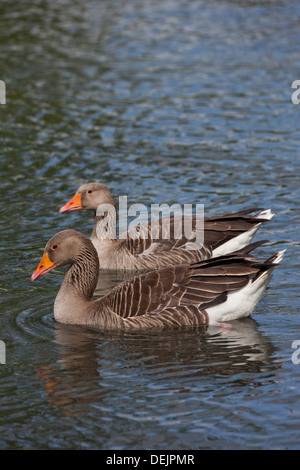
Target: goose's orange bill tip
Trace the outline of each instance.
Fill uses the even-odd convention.
[[[59,209],[59,213],[61,213],[79,210],[83,209],[83,207],[81,201],[81,194],[75,194],[72,199]]]
[[[44,253],[44,254],[37,268],[31,276],[31,281],[33,281],[42,276],[46,274],[53,269],[57,267],[56,266],[49,258],[47,253]]]

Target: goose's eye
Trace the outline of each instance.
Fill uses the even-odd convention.
[[[90,194],[94,191],[91,190],[86,191],[89,193],[87,194]]]
[[[58,245],[56,244],[55,243],[52,247],[52,251],[53,250],[57,249]]]

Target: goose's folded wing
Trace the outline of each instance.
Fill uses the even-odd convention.
[[[234,254],[200,262],[190,266],[186,264],[165,268],[138,276],[119,285],[108,295],[101,299],[107,307],[111,308],[115,313],[124,318],[148,315],[157,315],[170,308],[177,310],[183,308],[194,306],[201,310],[218,304],[225,301],[229,292],[240,289],[256,276],[260,269],[260,265],[255,262],[253,257],[240,254]]]
[[[181,265],[150,272],[133,278],[122,283],[113,289],[111,293],[100,300],[120,316],[124,318],[140,316],[148,314],[155,311],[161,311],[168,306],[179,306],[180,300],[186,289],[181,284],[188,275],[189,269],[189,265]]]
[[[251,208],[238,212],[219,216],[205,217],[201,223],[200,219],[195,216],[172,216],[165,218],[161,218],[155,221],[137,225],[121,235],[122,244],[134,255],[143,255],[162,254],[172,251],[176,252],[195,251],[196,247],[198,251],[197,259],[200,260],[210,257],[214,249],[232,239],[250,230],[261,223],[271,219],[273,215],[270,211],[262,211],[258,208]],[[188,243],[195,241],[195,235],[197,230],[203,230],[203,236],[200,244],[197,239],[197,248],[194,244],[193,250],[186,250]],[[182,259],[185,261],[192,260],[195,253],[189,253]]]
[[[119,249],[126,248],[132,255],[147,259],[151,259],[155,255],[166,261],[164,265],[174,264],[174,259],[178,264],[188,262],[189,263],[209,258],[212,254],[212,250],[205,245],[203,240],[197,240],[197,245],[195,242],[194,222],[193,217],[170,217],[147,223],[137,225],[121,235]],[[170,263],[166,263],[169,259]]]

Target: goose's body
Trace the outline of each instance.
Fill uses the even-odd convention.
[[[250,314],[261,297],[269,281],[272,270],[281,260],[283,252],[278,253],[261,264],[249,253],[258,243],[232,254],[192,264],[181,264],[142,274],[120,284],[107,295],[100,299],[92,300],[99,273],[99,263],[97,253],[89,238],[73,230],[65,230],[57,234],[47,243],[44,255],[38,267],[31,277],[33,281],[58,266],[70,265],[55,301],[54,314],[56,320],[63,323],[78,324],[100,328],[106,330],[128,330],[158,328],[188,325],[206,325],[241,318]]]
[[[251,242],[255,234],[262,223],[271,219],[273,215],[270,210],[262,210],[254,208],[227,215],[204,218],[204,239],[202,244],[195,249],[189,249],[189,240],[176,233],[176,218],[170,217],[170,237],[166,237],[162,220],[140,226],[139,231],[133,230],[127,232],[119,238],[115,238],[115,227],[116,221],[113,215],[106,214],[106,224],[103,224],[103,216],[97,215],[97,208],[109,206],[113,209],[112,213],[116,215],[116,204],[109,189],[105,185],[98,183],[89,183],[80,187],[72,199],[60,209],[60,213],[84,209],[92,210],[94,214],[94,227],[91,239],[98,253],[101,269],[122,270],[149,270],[182,263],[191,263],[230,253],[246,246]],[[192,217],[192,230],[196,229],[197,218]]]

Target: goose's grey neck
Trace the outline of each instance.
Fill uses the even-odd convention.
[[[99,271],[99,262],[97,253],[92,243],[87,239],[83,243],[79,253],[76,258],[75,262],[70,267],[66,273],[61,289],[65,290],[66,287],[68,291],[72,290],[72,294],[81,297],[86,300],[90,300],[96,287]]]
[[[70,267],[66,273],[63,282],[55,300],[54,309],[54,316],[57,321],[65,323],[84,323],[85,312],[91,300],[97,284],[99,269],[98,255],[91,241],[88,239],[83,243],[74,263]]]
[[[85,246],[82,250],[77,259],[75,263],[71,265],[65,276],[65,281],[70,285],[76,290],[77,294],[88,300],[91,299],[93,294],[96,287],[99,271],[99,265],[98,256],[96,251],[93,246]]]

